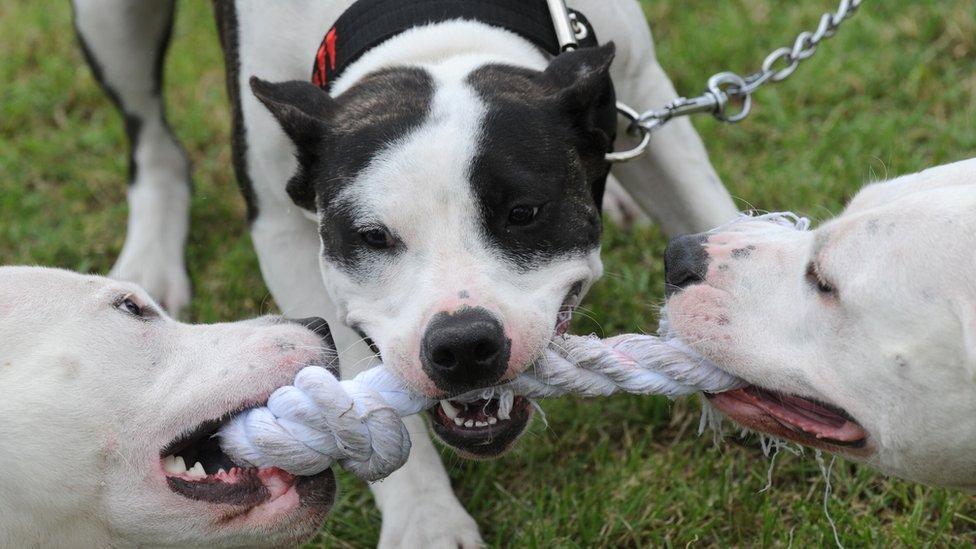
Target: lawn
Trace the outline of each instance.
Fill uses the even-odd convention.
[[[456,488],[490,546],[815,546],[835,543],[824,507],[824,479],[811,451],[801,456],[781,453],[772,468],[755,438],[697,436],[698,403],[620,396],[602,401],[563,400],[543,403],[549,425],[538,420],[515,452],[492,462],[469,462],[443,452]],[[974,155],[976,147],[976,13],[971,0],[914,1],[867,1],[858,16],[789,80],[758,93],[754,115],[736,127],[703,117],[695,120],[718,171],[742,208],[790,209],[820,221],[837,212],[862,183]],[[0,5],[0,264],[33,263],[99,273],[108,272],[124,238],[127,155],[122,122],[96,85],[73,38],[68,1],[5,0]],[[231,168],[228,114],[220,54],[209,2],[181,2],[166,74],[170,120],[193,160],[195,189],[188,260],[196,295],[188,316],[198,322],[232,320],[274,311],[274,304],[262,282]],[[835,0],[658,1],[645,4],[662,62],[682,92],[697,94],[710,74],[720,70],[752,71],[768,50],[790,42],[800,28],[814,28],[818,18]],[[846,546],[970,546],[976,538],[976,498],[886,478],[863,467],[837,460],[828,509]],[[662,299],[662,233],[653,228],[630,233],[609,228],[604,249],[607,275],[588,299],[573,331],[607,334],[656,328],[655,309]],[[362,547],[376,544],[381,519],[366,488],[342,473],[339,501],[314,544],[333,547]]]

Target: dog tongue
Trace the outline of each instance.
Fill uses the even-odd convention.
[[[772,394],[754,387],[741,390],[749,401],[788,427],[801,430],[819,438],[845,442],[852,442],[864,439],[868,436],[867,432],[858,424],[827,408],[814,402],[802,398],[786,395]]]

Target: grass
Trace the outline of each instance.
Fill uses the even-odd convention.
[[[544,403],[549,426],[537,422],[515,452],[493,462],[467,462],[444,452],[457,491],[492,546],[805,546],[833,544],[833,535],[823,509],[824,481],[812,456],[780,455],[766,492],[768,462],[753,439],[730,438],[716,445],[709,437],[696,437],[697,404],[621,396],[596,403],[569,399]],[[730,127],[704,117],[695,119],[717,169],[743,208],[791,209],[821,220],[835,214],[862,183],[973,155],[976,145],[976,16],[970,0],[918,1],[873,1],[790,80],[759,92],[755,114],[742,124]],[[68,3],[7,0],[0,9],[0,264],[32,263],[106,273],[121,247],[125,222],[126,149],[121,121],[95,84],[74,41]],[[229,125],[220,53],[208,4],[184,1],[181,6],[166,70],[170,118],[194,162],[193,236],[187,255],[196,293],[190,316],[198,322],[238,319],[274,310],[261,279],[230,166]],[[769,49],[788,43],[800,28],[813,28],[820,14],[835,2],[794,2],[790,0],[648,1],[646,12],[656,34],[659,57],[682,93],[698,93],[709,75],[720,70],[752,71]],[[837,461],[829,509],[847,546],[970,546],[976,536],[976,499],[886,478],[859,466]],[[589,297],[575,331],[609,334],[656,327],[655,305],[661,301],[663,235],[654,228],[632,234],[610,229],[605,243],[606,278]],[[377,543],[380,518],[366,489],[344,474],[336,509],[313,544],[359,548]]]

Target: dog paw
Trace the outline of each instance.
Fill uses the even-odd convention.
[[[413,499],[392,503],[384,508],[379,548],[384,549],[409,549],[421,547],[435,549],[472,549],[484,547],[477,525],[473,519],[453,496],[440,498],[426,494],[423,499]]]
[[[616,225],[627,230],[645,226],[650,224],[650,218],[616,180],[612,178],[608,178],[603,200],[603,210],[606,216]]]
[[[108,276],[117,280],[122,280],[139,284],[172,316],[179,317],[185,307],[189,305],[191,297],[191,284],[182,257],[176,258],[165,257],[156,250],[131,250],[126,245]]]

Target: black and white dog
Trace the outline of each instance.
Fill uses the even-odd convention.
[[[600,193],[606,181],[608,210],[635,202],[671,234],[700,231],[732,219],[737,211],[710,164],[700,139],[687,121],[675,121],[654,137],[649,154],[616,168],[607,182],[604,156],[609,136],[594,125],[594,111],[607,103],[612,82],[617,98],[639,109],[660,106],[677,96],[657,61],[643,11],[635,0],[571,0],[606,46],[551,56],[515,31],[471,17],[403,27],[350,63],[325,91],[307,81],[324,36],[353,0],[225,1],[214,4],[226,57],[228,88],[233,110],[235,170],[249,207],[252,234],[266,283],[283,312],[292,317],[323,316],[332,324],[346,375],[370,366],[376,351],[417,390],[436,397],[495,382],[524,370],[557,332],[566,329],[571,308],[600,275]],[[163,117],[160,70],[172,23],[173,0],[75,0],[76,27],[94,70],[126,118],[132,147],[129,233],[112,276],[141,283],[171,311],[178,311],[190,298],[182,251],[188,232],[188,163]],[[413,451],[407,466],[374,489],[384,517],[381,545],[467,547],[479,543],[478,528],[458,502],[421,422],[412,419]],[[507,449],[524,429],[531,413],[527,402],[459,407],[447,401],[430,416],[435,432],[450,445],[470,456],[494,456]],[[481,1],[517,11],[536,1]],[[407,15],[413,2],[402,1],[394,12]]]

